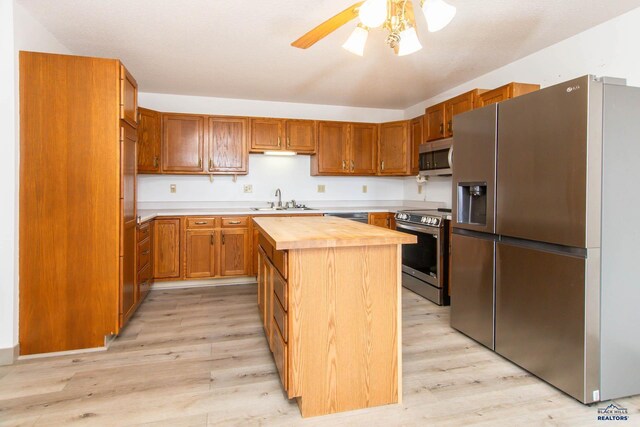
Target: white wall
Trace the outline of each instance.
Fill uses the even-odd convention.
[[[0,188],[0,224],[0,349],[12,348],[18,341],[18,225],[19,157],[19,109],[18,54],[19,50],[29,50],[62,53],[70,53],[68,49],[61,44],[40,24],[31,17],[22,6],[11,0],[0,0],[0,74],[3,78],[0,82],[0,129],[2,129],[2,142],[0,142],[0,178],[3,184]]]
[[[274,189],[281,188],[284,198],[305,201],[364,200],[402,200],[404,188],[403,178],[341,177],[310,177],[310,156],[276,157],[257,154],[249,156],[249,175],[239,176],[234,184],[230,176],[215,176],[212,184],[207,176],[139,176],[138,201],[143,202],[174,201],[179,202],[200,201],[262,201],[273,200]],[[139,97],[140,106],[166,112],[186,112],[190,113],[332,120],[371,122],[383,122],[402,119],[404,111],[395,110],[277,102],[141,93]],[[243,193],[243,184],[252,184],[253,193]],[[317,193],[317,184],[325,184],[325,193]],[[169,192],[170,184],[177,184],[177,192],[173,194]],[[362,185],[367,185],[367,193],[362,192]]]
[[[549,86],[587,74],[591,74],[626,78],[629,85],[640,86],[640,57],[637,44],[640,39],[640,7],[627,13],[581,33],[449,90],[413,106],[405,110],[405,118],[411,118],[423,114],[425,108],[475,88],[494,88],[513,81],[532,83],[539,83],[543,87]],[[441,179],[426,184],[426,193],[434,195],[428,201],[442,201],[451,203],[451,179],[446,186]],[[423,200],[423,195],[419,195],[408,179],[405,185],[405,200]]]

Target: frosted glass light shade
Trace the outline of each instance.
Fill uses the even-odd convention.
[[[387,20],[387,0],[367,0],[360,6],[359,13],[359,17],[362,24],[369,28],[375,28],[380,26]]]
[[[342,47],[346,50],[356,55],[363,56],[365,46],[368,36],[368,30],[359,25],[358,25],[351,34],[347,40]]]
[[[403,56],[411,54],[416,52],[423,48],[419,41],[415,28],[411,27],[406,29],[400,33],[400,39],[398,52],[398,56]]]
[[[449,24],[456,14],[456,7],[448,4],[442,0],[425,0],[422,9],[428,25],[428,30],[431,32],[435,32],[440,30]]]

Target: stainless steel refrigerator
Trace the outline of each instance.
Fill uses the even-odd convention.
[[[640,229],[637,224],[640,199],[635,192],[640,180],[640,88],[629,87],[621,80],[586,76],[455,117],[453,184],[454,189],[451,296],[451,322],[452,326],[584,403],[640,394]]]

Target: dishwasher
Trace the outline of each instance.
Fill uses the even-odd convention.
[[[324,216],[331,216],[343,218],[363,223],[368,224],[368,212],[342,212],[340,213],[325,213]]]

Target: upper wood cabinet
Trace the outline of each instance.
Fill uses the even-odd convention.
[[[317,133],[316,126],[316,122],[311,120],[285,120],[285,148],[288,150],[294,151],[300,154],[312,154],[316,152],[316,139]]]
[[[349,173],[357,175],[375,175],[377,170],[377,154],[378,128],[377,124],[353,123],[348,127],[350,128],[349,137]]]
[[[125,121],[130,125],[137,128],[137,111],[138,105],[137,101],[138,95],[138,89],[137,82],[124,66],[125,65],[120,65],[120,118]]]
[[[445,102],[445,118],[446,122],[445,127],[445,136],[449,137],[453,136],[453,117],[458,114],[473,110],[477,104],[479,95],[486,90],[475,89],[455,97]]]
[[[216,117],[209,117],[207,122],[208,142],[208,171],[220,173],[247,173],[248,169],[248,149],[247,145],[248,125],[248,120],[244,118]]]
[[[411,174],[417,175],[419,172],[419,147],[424,141],[423,133],[424,115],[415,118],[411,120],[410,124],[411,146],[411,155],[410,166]]]
[[[162,163],[162,168],[164,172],[180,173],[193,173],[204,172],[203,158],[204,156],[204,117],[200,116],[177,114],[163,114]]]
[[[153,260],[154,278],[163,279],[180,277],[180,253],[181,251],[180,238],[181,229],[180,224],[180,219],[176,218],[163,218],[161,219],[155,219],[154,223],[153,240]]]
[[[318,141],[317,154],[312,159],[311,165],[312,171],[312,175],[327,174],[340,175],[349,173],[347,162],[349,154],[348,147],[348,123],[340,122],[331,122],[323,121],[318,123]]]
[[[424,137],[426,142],[440,139],[445,137],[445,103],[440,103],[430,107],[425,110],[425,119],[423,133],[424,131]]]
[[[413,151],[411,147],[411,141],[409,137],[409,121],[398,121],[394,122],[384,123],[380,125],[380,140],[378,146],[378,174],[383,175],[407,175],[411,173],[411,155]]]
[[[299,154],[312,154],[316,152],[316,139],[317,135],[316,122],[312,120],[282,119],[265,118],[250,118],[250,150],[253,152],[276,151],[282,150],[293,151]]]
[[[526,94],[540,89],[540,85],[534,84],[517,83],[513,82],[492,90],[480,94],[478,98],[477,107],[481,107],[499,102]]]
[[[160,166],[161,146],[161,117],[159,112],[143,108],[138,108],[138,172],[145,173],[159,173],[161,170]]]
[[[283,147],[283,139],[285,120],[281,119],[263,118],[251,118],[250,123],[251,145],[250,143],[251,151],[259,152],[267,150],[281,150]]]

